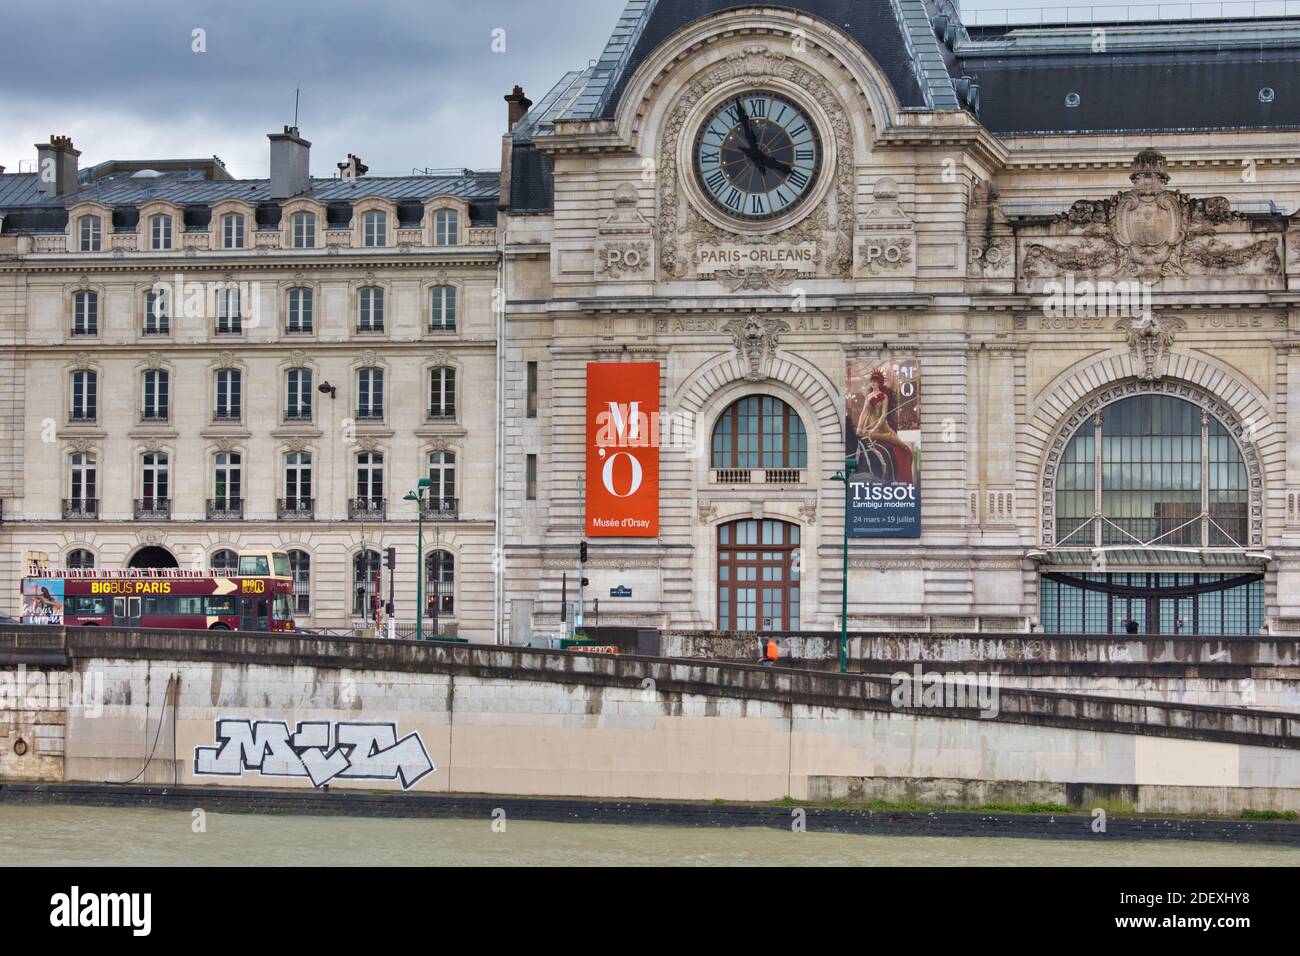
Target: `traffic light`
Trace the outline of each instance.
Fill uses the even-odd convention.
[[[589,586],[589,579],[585,577],[581,577],[581,587],[585,587]]]
[[[586,564],[588,557],[588,544],[585,540],[581,540],[579,548],[579,559],[581,564]]]
[[[396,564],[396,547],[388,547],[386,550],[385,563],[385,567],[391,570],[395,570]]]

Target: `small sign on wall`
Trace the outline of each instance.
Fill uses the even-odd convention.
[[[611,598],[628,598],[632,597],[632,588],[621,585],[611,588],[609,594]]]

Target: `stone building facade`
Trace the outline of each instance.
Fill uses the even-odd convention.
[[[77,171],[77,150],[62,136],[40,145],[38,172],[0,175],[0,317],[5,337],[0,370],[4,399],[0,587],[15,595],[26,551],[45,552],[56,565],[219,567],[241,548],[288,549],[297,579],[294,605],[300,628],[351,628],[373,616],[375,577],[387,547],[398,549],[395,585],[399,623],[413,624],[416,597],[416,505],[402,497],[429,477],[424,528],[427,581],[439,593],[440,630],[491,641],[493,632],[494,466],[496,443],[496,175],[464,172],[396,178],[370,177],[352,156],[337,179],[308,177],[308,142],[289,129],[271,136],[271,179],[235,181],[216,160],[112,163]]]
[[[584,373],[589,362],[658,362],[662,372],[658,538],[594,537],[585,570],[603,624],[656,628],[839,629],[843,591],[845,408],[846,367],[919,367],[924,395],[919,424],[920,536],[855,538],[848,543],[848,625],[860,629],[1113,631],[1245,634],[1300,627],[1296,431],[1291,382],[1300,369],[1295,290],[1300,274],[1297,105],[1279,105],[1276,88],[1300,54],[1300,30],[1286,22],[967,30],[952,5],[910,0],[896,4],[672,2],[631,2],[601,57],[544,96],[506,140],[502,222],[506,295],[503,526],[506,530],[504,616],[508,636],[560,628],[561,597],[574,598],[589,440]],[[785,103],[817,129],[817,160],[800,165],[766,118]],[[775,218],[744,215],[783,197],[774,180],[805,189],[800,201]],[[749,180],[715,178],[718,144]],[[731,444],[741,419],[762,441],[739,455]],[[792,412],[807,448],[792,446]]]

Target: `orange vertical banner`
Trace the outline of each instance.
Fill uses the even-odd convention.
[[[657,537],[659,532],[659,455],[660,369],[658,363],[643,362],[637,363],[587,363],[587,437],[585,494],[586,532],[588,536]]]

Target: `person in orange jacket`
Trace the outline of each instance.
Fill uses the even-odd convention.
[[[769,667],[773,666],[779,658],[779,648],[775,639],[771,637],[764,639],[760,637],[760,643],[763,656],[760,660],[761,665]]]

